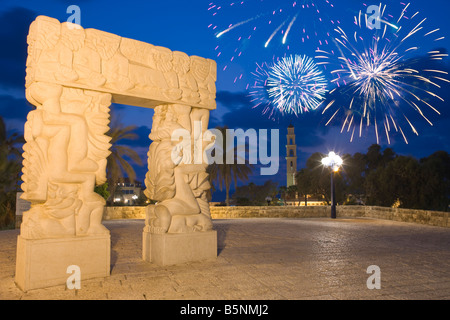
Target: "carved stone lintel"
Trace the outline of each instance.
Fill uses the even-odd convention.
[[[67,22],[60,23],[58,20],[44,16],[38,16],[31,26],[28,38],[28,52],[26,86],[30,86],[33,82],[40,81],[78,88],[84,88],[112,94],[117,103],[147,107],[167,103],[174,103],[208,109],[216,109],[216,61],[196,56],[189,56],[181,52],[174,52],[168,49],[94,29],[84,29]]]

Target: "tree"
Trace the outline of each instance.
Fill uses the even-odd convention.
[[[419,194],[419,187],[420,183],[419,179],[420,167],[419,162],[414,158],[410,156],[397,156],[396,158],[388,162],[385,166],[381,166],[370,172],[367,176],[365,186],[367,197],[367,204],[372,205],[391,207],[398,201],[400,202],[400,207],[411,208],[418,208],[417,201]]]
[[[280,186],[279,189],[279,193],[280,197],[283,201],[283,205],[286,205],[287,189],[287,187],[285,186]]]
[[[97,186],[94,189],[95,192],[100,195],[107,201],[110,196],[110,192],[108,191],[109,189],[108,183],[104,183],[103,185]]]
[[[444,151],[438,151],[427,157],[419,160],[411,156],[399,156],[390,148],[383,149],[378,145],[373,145],[368,148],[367,154],[359,153],[352,155],[343,155],[344,164],[339,173],[335,174],[336,196],[337,203],[347,199],[347,203],[357,203],[364,199],[365,204],[370,205],[390,207],[395,205],[404,208],[431,210],[441,210],[448,211],[450,203],[450,155]],[[297,173],[297,186],[301,194],[321,194],[328,202],[329,196],[329,170],[325,170],[320,163],[323,155],[319,153],[315,153],[307,160],[306,167]],[[353,196],[352,201],[348,200],[351,194]]]
[[[367,168],[367,164],[366,155],[361,153],[355,153],[353,156],[349,155],[344,155],[343,157],[344,165],[342,169],[344,173],[345,181],[346,193],[346,197],[353,196],[355,200],[362,202],[365,195],[365,190],[364,186],[366,175]]]
[[[232,150],[226,150],[227,142],[227,137],[226,130],[229,128],[225,126],[215,128],[221,132],[223,139],[223,145],[221,146],[216,144],[212,153],[212,157],[216,156],[215,152],[218,151],[222,153],[223,157],[222,164],[216,162],[207,166],[207,171],[210,176],[210,181],[217,183],[221,192],[225,187],[226,193],[226,205],[230,206],[230,195],[229,193],[231,185],[234,182],[236,190],[238,181],[247,181],[252,171],[252,166],[245,160],[245,164],[238,164],[237,157],[237,146]],[[226,158],[227,152],[232,152],[234,156],[233,159],[234,159],[233,163],[227,163]]]
[[[267,204],[266,197],[270,196],[273,200],[277,193],[277,183],[269,180],[262,185],[257,185],[252,182],[247,185],[243,186],[237,187],[235,192],[232,197],[236,202],[237,205],[241,205],[246,206],[250,205],[253,206],[261,206]]]
[[[307,159],[305,168],[297,173],[297,190],[305,196],[310,195],[322,196],[329,205],[331,198],[331,174],[330,168],[324,167],[321,161],[326,156],[323,154],[318,152],[313,154]],[[343,203],[345,198],[345,182],[343,177],[343,173],[341,171],[334,173],[335,193],[337,203]]]
[[[273,199],[275,199],[277,195],[278,191],[277,186],[278,188],[278,183],[269,180],[265,182],[263,192],[262,190],[263,195],[261,196],[265,196],[264,199],[264,201],[267,196]]]
[[[306,168],[309,172],[312,194],[315,195],[320,195],[324,198],[327,203],[329,203],[331,198],[330,173],[329,169],[324,167],[321,161],[325,156],[324,154],[317,152],[309,157],[306,163]]]
[[[111,142],[112,146],[110,150],[111,152],[107,159],[107,176],[109,189],[107,189],[114,199],[114,196],[117,184],[120,178],[126,175],[131,181],[135,181],[136,177],[136,173],[133,167],[126,158],[128,158],[137,165],[142,166],[142,161],[136,151],[127,146],[121,145],[119,144],[121,140],[136,140],[139,136],[133,132],[136,128],[136,126],[128,126],[124,127],[122,123],[116,119],[111,124],[110,129],[107,135],[111,137]]]
[[[438,151],[427,157],[420,160],[421,170],[420,178],[419,205],[422,208],[426,208],[432,210],[436,210],[447,211],[450,204],[450,155],[444,151]]]
[[[19,190],[19,186],[20,174],[22,166],[22,158],[21,145],[25,142],[24,137],[16,133],[9,135],[8,134],[5,123],[2,117],[0,117],[0,227],[3,228],[12,224],[15,218],[15,206],[16,194]]]
[[[287,194],[289,199],[291,200],[295,200],[298,192],[298,189],[296,185],[292,185],[287,188]]]
[[[371,172],[372,171],[376,170],[381,165],[382,161],[381,145],[374,144],[369,147],[367,154],[366,152],[366,155],[367,171]]]
[[[418,160],[411,156],[397,156],[396,158],[388,163],[385,170],[386,176],[384,176],[384,189],[395,195],[396,199],[400,200],[400,207],[404,208],[421,209],[418,202],[420,191],[420,165]],[[390,204],[392,207],[393,203]]]
[[[299,194],[304,196],[305,206],[308,206],[307,202],[308,194],[309,196],[312,192],[312,186],[311,173],[305,168],[302,169],[296,173],[296,181],[297,187]]]
[[[381,167],[386,167],[388,163],[390,163],[396,156],[395,152],[391,148],[387,148],[381,153],[381,145],[374,144],[369,147],[367,154],[365,155],[366,161],[366,172],[370,172],[375,170]]]

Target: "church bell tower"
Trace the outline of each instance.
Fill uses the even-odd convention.
[[[295,138],[295,127],[291,124],[288,128],[287,141],[286,150],[287,172],[287,187],[291,186],[296,184],[295,177],[296,172],[297,174],[297,148]]]

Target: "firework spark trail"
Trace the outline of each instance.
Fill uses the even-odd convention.
[[[246,24],[257,19],[269,16],[281,15],[288,16],[274,29],[278,30],[289,21],[290,21],[286,30],[283,34],[284,34],[282,42],[285,43],[288,35],[291,29],[299,16],[305,15],[304,9],[313,9],[318,14],[320,14],[319,6],[318,2],[322,2],[332,7],[334,7],[330,0],[323,0],[317,1],[309,0],[301,0],[302,4],[299,4],[300,0],[293,0],[289,1],[289,5],[282,6],[279,1],[273,0],[274,1],[268,0],[265,2],[272,6],[272,10],[266,13],[262,13],[257,15],[233,24],[216,34],[217,38],[230,31],[238,27]],[[214,16],[221,12],[226,7],[235,7],[247,5],[248,3],[252,3],[252,1],[243,1],[239,3],[224,0],[222,5],[210,3],[209,11],[212,11]],[[323,18],[319,16],[317,21],[323,22]],[[271,32],[272,37],[277,32]],[[272,24],[272,20],[269,20],[269,25]],[[330,21],[335,24],[334,20]],[[257,4],[255,5],[259,6],[261,5]],[[336,23],[340,23],[337,20]],[[303,28],[299,28],[301,31]],[[210,27],[212,27],[211,23]]]
[[[272,109],[269,115],[273,115],[275,109],[282,114],[293,114],[297,116],[305,112],[316,110],[324,100],[327,92],[327,82],[323,73],[315,63],[313,59],[306,56],[295,55],[283,58],[272,65],[264,64],[258,66],[257,70],[253,74],[255,78],[255,83],[249,95],[253,97],[252,102],[257,106],[264,105],[263,113],[266,114]]]
[[[228,28],[220,32],[216,35],[216,38],[220,38],[223,34],[225,34],[238,27],[248,23],[258,18],[259,17],[254,17],[256,18],[251,18],[245,21],[240,22],[236,24],[232,25]]]
[[[338,50],[338,54],[317,49],[315,58],[321,61],[317,65],[332,66],[340,66],[329,73],[335,77],[332,81],[337,87],[329,92],[333,93],[340,88],[341,97],[351,96],[349,107],[338,106],[335,98],[323,109],[323,113],[336,108],[326,126],[343,110],[345,118],[341,133],[348,122],[348,133],[352,127],[359,126],[359,136],[361,137],[364,124],[368,127],[373,124],[378,144],[380,131],[378,126],[382,125],[389,144],[391,143],[390,132],[394,130],[401,133],[405,142],[409,143],[398,119],[404,119],[415,135],[419,133],[400,106],[406,104],[432,126],[433,125],[422,109],[425,106],[439,115],[441,113],[425,99],[430,98],[444,101],[440,96],[432,91],[429,87],[441,87],[436,81],[450,82],[442,76],[449,74],[445,71],[425,68],[421,70],[407,64],[412,62],[406,59],[406,55],[418,51],[417,40],[421,32],[425,32],[424,37],[429,37],[440,30],[436,29],[428,32],[424,30],[427,19],[423,18],[418,22],[414,23],[418,18],[418,12],[414,13],[411,17],[407,17],[409,4],[404,7],[395,25],[382,17],[386,9],[386,4],[378,20],[385,24],[378,31],[367,25],[368,18],[363,19],[362,11],[355,19],[355,23],[358,28],[351,39],[340,26],[335,29],[337,35],[334,40]],[[441,60],[448,55],[437,51],[429,51],[429,60]],[[410,29],[401,24],[405,19],[414,26]],[[415,41],[415,45],[407,47],[406,41]],[[369,35],[365,37],[359,34],[365,32]],[[434,42],[442,40],[442,37],[434,39]],[[353,127],[351,142],[355,131]]]
[[[245,50],[251,46],[255,48],[269,48],[273,56],[281,56],[290,50],[295,50],[294,46],[301,45],[307,41],[314,43],[313,48],[317,48],[329,44],[329,30],[340,24],[340,20],[335,20],[323,14],[321,8],[334,8],[333,0],[246,0],[242,1],[224,0],[215,0],[209,4],[208,11],[214,16],[232,20],[226,27],[217,25],[219,21],[210,24],[208,28],[212,29],[220,44],[216,48],[217,56],[229,63],[245,55]],[[224,70],[229,67],[226,63]],[[253,12],[253,16],[248,15]]]
[[[298,12],[291,21],[288,26],[288,28],[287,28],[284,36],[282,42],[284,45],[286,42],[286,40],[290,32],[290,31],[298,16]]]

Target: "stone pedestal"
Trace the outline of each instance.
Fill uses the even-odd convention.
[[[187,262],[202,261],[202,260],[215,259],[217,256],[217,231],[212,231],[177,234],[166,233],[164,234],[153,234],[143,231],[143,260],[151,262],[161,266],[179,264]]]
[[[71,237],[55,239],[26,239],[18,235],[17,247],[16,270],[15,281],[18,287],[25,292],[29,290],[65,284],[71,273],[67,273],[67,268],[72,265],[76,265],[80,268],[81,276],[81,286],[83,280],[99,277],[106,277],[110,275],[110,235],[105,235],[78,237]]]

